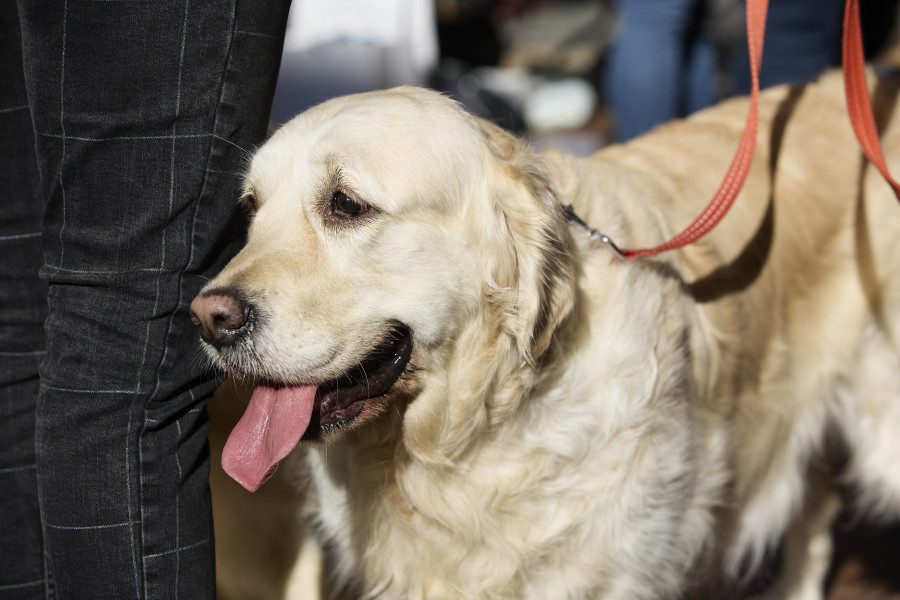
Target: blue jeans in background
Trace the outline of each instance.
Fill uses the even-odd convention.
[[[768,7],[763,53],[759,76],[761,88],[788,83],[800,83],[813,80],[829,67],[840,64],[844,0],[770,0]],[[733,67],[735,93],[749,94],[751,87],[750,68],[745,36],[738,46]]]
[[[703,2],[699,0],[618,0],[619,30],[606,65],[604,88],[615,118],[618,140],[625,141],[644,133],[657,125],[712,105],[716,100],[715,88],[716,50],[704,28]]]

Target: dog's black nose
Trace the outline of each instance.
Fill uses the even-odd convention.
[[[226,290],[212,290],[198,295],[192,302],[190,306],[190,315],[192,322],[200,327],[200,335],[203,340],[219,349],[231,345],[247,332],[247,325],[251,312],[251,305],[234,292]]]

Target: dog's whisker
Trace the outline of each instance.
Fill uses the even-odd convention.
[[[359,363],[359,368],[363,375],[363,380],[364,378],[367,391],[367,396],[371,396],[371,387],[368,375],[362,362]]]
[[[228,139],[223,137],[216,134],[211,134],[213,138],[217,139],[226,143],[236,148],[242,152],[245,160],[249,160],[253,156],[253,152],[244,148],[236,143]]]

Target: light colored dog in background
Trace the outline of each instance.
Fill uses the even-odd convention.
[[[774,597],[818,599],[829,558],[828,526],[840,504],[837,486],[848,486],[862,515],[900,517],[900,205],[876,172],[864,163],[846,118],[839,75],[830,75],[804,88],[777,88],[762,94],[759,144],[746,185],[731,213],[709,236],[691,246],[653,259],[623,262],[565,218],[563,204],[625,247],[643,247],[670,238],[699,214],[728,165],[746,116],[747,101],[734,100],[583,160],[553,151],[540,154],[434,92],[407,88],[335,99],[306,112],[280,129],[255,155],[246,180],[246,201],[254,213],[248,244],[191,305],[211,359],[236,377],[258,382],[246,412],[224,447],[224,468],[247,489],[256,489],[285,457],[304,476],[309,522],[331,559],[333,581],[357,597],[403,599],[638,599],[738,597],[738,581],[783,540],[784,561]],[[895,118],[884,126],[883,145],[895,172],[900,172],[900,129]],[[894,96],[876,92],[879,114],[890,114]]]

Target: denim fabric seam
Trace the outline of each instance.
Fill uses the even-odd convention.
[[[45,542],[43,548],[43,560],[45,588],[45,593],[48,600],[52,599],[55,596],[52,589],[52,570],[50,564],[50,558]],[[43,517],[43,507],[41,506],[42,490],[42,479],[35,463],[36,473],[36,486],[38,493],[38,507],[42,531],[46,527]],[[44,402],[38,401],[36,408],[36,423],[35,427],[36,433],[36,444],[39,437],[37,431],[43,424]],[[38,393],[40,397],[42,391],[45,387],[45,382],[41,380]],[[56,291],[53,287],[48,290],[48,304],[52,292],[55,296]],[[49,314],[45,323],[45,329],[48,328],[50,316]],[[43,532],[45,539],[47,534]]]
[[[64,0],[63,9],[61,51],[60,78],[59,121],[62,138],[59,173],[58,177],[61,197],[61,223],[58,236],[60,249],[58,263],[61,268],[64,263],[65,246],[63,242],[63,237],[66,226],[66,196],[63,175],[66,153],[66,133],[64,121],[65,109],[64,101],[65,95],[65,65],[67,34],[68,0]]]
[[[223,102],[226,85],[226,74],[230,68],[237,18],[237,6],[235,1],[232,5],[232,34],[229,38],[229,44],[220,78],[221,83],[212,126],[212,131],[207,154],[207,161],[204,179],[191,222],[191,230],[190,235],[191,241],[188,256],[185,265],[185,271],[192,265],[194,257],[194,245],[193,240],[196,233],[197,220],[199,213],[199,207],[204,196],[209,179],[209,167],[213,151],[214,139],[220,139],[229,143],[242,150],[238,145],[217,135],[217,130],[219,114]],[[179,284],[179,305],[181,301],[180,295],[181,287]],[[183,270],[181,278],[183,280]]]
[[[191,221],[188,256],[181,271],[178,276],[177,297],[176,307],[181,305],[184,283],[184,274],[193,262],[195,244],[194,242],[199,209],[206,192],[207,185],[209,180],[209,168],[214,149],[214,140],[220,137],[216,134],[219,115],[226,85],[226,75],[231,64],[234,35],[237,18],[236,4],[233,4],[232,23],[232,34],[228,39],[229,43],[220,77],[221,82],[218,99],[216,105],[206,158],[205,175],[195,204],[194,211]],[[176,496],[176,564],[175,568],[176,596],[178,592],[177,588],[181,554],[178,550],[180,544],[179,517],[179,502]],[[165,362],[168,355],[168,345],[165,345],[157,367],[156,385],[150,395],[151,399],[155,395],[160,386],[160,368]],[[177,309],[169,317],[166,329],[166,339],[171,333]],[[187,6],[185,12],[185,25],[182,41],[182,61],[187,26]],[[176,451],[176,462],[180,472],[181,466]],[[181,431],[180,424],[176,421],[180,439]],[[194,393],[190,390],[190,398],[194,401]],[[181,73],[179,69],[179,91]],[[173,162],[174,160],[174,139],[173,141]],[[202,543],[209,543],[208,539]],[[145,411],[144,418],[148,417]]]
[[[61,133],[65,136],[64,113],[65,56],[66,38],[66,28],[68,12],[68,0],[64,0],[63,5],[61,50],[59,112]],[[62,219],[58,235],[58,239],[60,246],[59,265],[62,266],[64,253],[63,234],[65,227],[65,188],[63,184],[63,169],[65,157],[65,138],[63,138],[61,148],[60,164],[58,176],[62,201],[61,219]],[[50,558],[45,544],[43,549],[44,559],[44,577],[45,593],[49,599],[55,596],[52,586],[52,569],[50,565]],[[44,511],[41,500],[43,496],[40,473],[36,472],[36,484],[38,492],[38,509],[42,516]],[[43,423],[44,402],[39,402],[36,412],[36,423]],[[50,294],[57,295],[58,289],[48,290],[48,305],[50,300]],[[41,528],[49,527],[41,516]],[[45,330],[49,325],[49,315],[45,325]]]
[[[135,529],[134,525],[132,500],[131,479],[131,461],[129,460],[130,436],[126,436],[125,450],[126,478],[127,508],[129,520],[127,524],[130,538],[131,553],[134,578],[135,590],[136,595],[140,598],[142,586],[140,585],[142,578],[145,582],[146,578],[143,569],[138,569],[134,531]],[[142,537],[143,532],[140,526],[143,516],[142,502],[139,497],[138,502],[139,511],[138,530]],[[128,426],[127,431],[132,431],[134,411],[134,407],[129,411]],[[140,471],[140,445],[139,442],[136,454],[137,460],[136,468]],[[139,495],[141,491],[138,485],[137,495]],[[141,545],[143,548],[143,541]]]
[[[190,6],[190,0],[185,0],[183,4],[182,33],[179,54],[179,63],[176,87],[175,112],[172,127],[170,166],[169,195],[167,221],[171,220],[174,204],[175,187],[176,137],[180,114],[185,52]],[[166,266],[166,247],[168,240],[167,229],[163,228],[161,236],[160,245],[160,273],[156,280],[156,287],[153,314],[158,311],[161,296],[162,274]],[[157,366],[156,385],[147,398],[148,403],[159,388],[160,373],[159,366],[163,364],[168,353],[169,344],[164,342],[162,355]],[[150,343],[150,325],[149,321],[146,328],[144,345],[139,372],[143,372]],[[175,505],[176,547],[180,544],[179,495],[176,490]],[[143,452],[142,443],[138,442],[138,459],[139,481],[143,483]],[[175,569],[175,597],[178,597],[178,576],[180,568],[180,554],[176,554]],[[172,319],[177,312],[178,303],[169,317],[164,340],[168,340],[171,330]],[[149,599],[149,592],[146,586],[148,582],[145,575],[144,580],[144,597]],[[141,551],[142,557],[142,564],[146,569],[146,557],[142,543]],[[139,505],[142,524],[144,520],[143,501]],[[138,390],[142,385],[141,378],[138,374]],[[146,406],[141,417],[146,419]],[[179,297],[182,277],[179,276]],[[177,447],[175,453],[177,462],[178,454]],[[178,430],[180,440],[180,424]]]
[[[180,495],[176,492],[175,499],[175,546],[177,550],[181,544],[180,511]],[[180,569],[180,552],[175,552],[175,558],[174,589],[176,599],[178,596]],[[180,458],[176,447],[174,454],[179,480],[183,480],[183,471]],[[182,430],[180,421],[176,420],[175,423],[178,435],[178,439],[182,439]]]
[[[214,139],[222,139],[215,133],[217,128],[219,114],[222,104],[226,82],[226,75],[232,59],[233,35],[236,22],[236,4],[233,4],[232,23],[232,34],[229,38],[229,44],[225,56],[224,65],[220,77],[221,81],[218,100],[217,100],[207,153],[204,179],[194,207],[194,213],[191,220],[188,255],[182,270],[178,276],[178,295],[176,306],[181,306],[184,275],[191,266],[194,256],[196,226],[199,213],[199,208],[205,195],[209,176],[209,167],[213,151]],[[175,312],[169,318],[166,333],[166,338],[171,332]],[[159,368],[157,368],[157,377],[156,386],[151,394],[152,398],[160,386]],[[158,367],[164,363],[167,357],[167,348],[160,359]]]
[[[175,138],[180,114],[181,92],[187,28],[187,19],[189,8],[189,0],[185,0],[183,7],[184,12],[182,27],[182,36],[179,57],[179,63],[176,87],[175,108],[174,118],[172,124],[170,163],[168,208],[167,219],[171,218],[174,202],[176,142]],[[160,243],[160,260],[159,273],[165,271],[166,261],[167,228],[162,229]],[[150,338],[150,325],[148,321],[145,333],[145,341],[139,371],[143,372],[146,361]],[[153,312],[155,315],[159,307],[161,287],[161,277],[157,277]],[[164,361],[169,346],[165,345],[160,365]],[[141,392],[142,386],[140,375],[138,375],[137,388]],[[151,399],[159,385],[159,375],[157,375],[157,385],[151,393]],[[167,336],[171,327],[170,324],[167,328]]]

